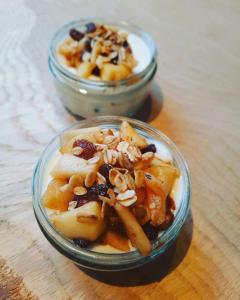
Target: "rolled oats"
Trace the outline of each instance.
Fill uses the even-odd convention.
[[[135,195],[134,197],[120,202],[121,204],[122,205],[126,207],[128,207],[132,205],[137,201],[137,197]]]
[[[124,192],[117,195],[116,199],[120,201],[121,201],[133,198],[135,196],[136,196],[135,190],[128,190]]]
[[[129,172],[124,175],[125,177],[126,182],[128,187],[130,190],[134,190],[135,188],[135,182],[133,178]]]
[[[72,148],[72,154],[78,156],[82,154],[83,150],[83,148],[81,147],[76,147]]]
[[[90,174],[89,172],[85,178],[85,181],[84,182],[86,187],[91,187],[94,183],[96,181],[97,173],[95,172],[90,172]]]
[[[86,188],[81,186],[79,188],[78,186],[74,188],[73,191],[75,195],[81,196],[86,194],[87,193],[87,189]]]

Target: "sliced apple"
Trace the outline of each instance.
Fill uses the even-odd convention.
[[[141,226],[138,222],[133,214],[128,208],[123,206],[119,203],[117,202],[114,207],[124,226],[126,230],[128,236],[133,246],[134,246],[139,250],[141,254],[145,256],[149,254],[151,251],[151,244],[149,240],[143,230]]]
[[[141,135],[136,132],[136,131],[128,122],[124,121],[123,121],[120,128],[120,134],[121,138],[129,143],[133,143],[133,144],[141,149],[145,148],[148,144],[146,139]]]
[[[175,180],[178,175],[178,171],[174,166],[169,165],[167,166],[153,166],[147,169],[145,175],[145,181],[147,189],[147,195],[149,211],[150,211],[151,223],[156,226],[158,226],[164,222],[166,217],[166,199],[172,188],[173,184]]]
[[[79,175],[85,178],[87,174],[91,173],[92,172],[96,172],[98,168],[98,163],[88,164],[86,160],[70,154],[66,153],[62,155],[61,156],[54,167],[51,172],[51,176],[54,178],[61,178],[59,179],[69,178],[73,175]]]
[[[71,130],[66,132],[61,136],[60,143],[61,146],[60,151],[62,153],[71,153],[73,144],[75,140],[86,139],[91,142],[96,143],[101,143],[102,141],[102,135],[100,127],[91,127],[89,128],[84,128]]]
[[[69,182],[66,181],[68,180],[62,179],[53,179],[48,185],[47,189],[45,192],[43,196],[43,200],[44,206],[50,209],[61,210],[59,211],[64,211],[68,210],[68,206],[73,197],[73,193],[70,191],[61,191],[60,188]]]
[[[113,247],[122,251],[130,251],[130,249],[128,241],[129,241],[128,238],[113,231],[107,231],[104,236],[104,241],[105,243],[110,245]]]
[[[85,239],[90,241],[94,241],[101,235],[104,230],[105,226],[104,220],[101,217],[101,204],[95,201],[91,201],[78,208],[65,212],[58,214],[52,215],[51,220],[56,229],[60,231],[65,237],[73,239],[74,238],[80,238]]]

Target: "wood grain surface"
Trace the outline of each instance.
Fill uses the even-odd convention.
[[[239,194],[240,174],[240,2],[236,0],[185,0],[181,1],[133,0],[96,1],[70,0],[49,1],[45,0],[0,0],[0,7],[0,213],[0,299],[157,299],[240,299],[240,198]],[[190,167],[192,182],[192,209],[178,240],[169,251],[155,262],[139,271],[124,272],[117,274],[106,274],[81,270],[56,251],[47,241],[40,231],[33,215],[31,193],[31,179],[34,165],[47,142],[60,130],[75,121],[62,107],[57,98],[47,66],[47,50],[51,37],[57,28],[70,20],[91,16],[105,16],[129,20],[141,26],[151,33],[157,43],[159,67],[152,93],[152,108],[148,115],[141,113],[140,118],[146,119],[173,139],[182,151]]]

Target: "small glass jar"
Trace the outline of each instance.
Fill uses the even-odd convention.
[[[77,116],[85,117],[103,115],[120,115],[131,116],[138,111],[149,93],[150,84],[154,78],[157,68],[157,53],[155,45],[150,35],[138,27],[126,22],[115,22],[104,19],[86,19],[69,23],[58,30],[51,41],[49,53],[49,68],[53,77],[57,92],[65,108],[73,114]],[[142,68],[138,66],[136,72],[126,79],[117,81],[102,81],[90,80],[81,78],[70,71],[67,67],[60,63],[57,54],[57,49],[60,44],[68,35],[71,28],[75,28],[81,30],[85,24],[90,22],[100,23],[116,27],[121,30],[125,31],[137,37],[137,40],[143,42],[147,55],[141,54],[142,57],[138,63],[143,63]],[[147,60],[143,62],[145,55]],[[130,43],[131,47],[135,46]]]
[[[172,156],[174,165],[179,169],[181,173],[182,187],[180,203],[173,222],[169,228],[159,234],[157,239],[152,246],[152,250],[149,256],[145,257],[141,256],[137,250],[131,252],[118,254],[111,254],[101,253],[90,250],[77,247],[71,240],[64,237],[56,230],[50,221],[42,202],[42,195],[44,191],[44,177],[47,167],[59,148],[60,144],[61,133],[54,138],[47,146],[41,155],[34,171],[32,183],[33,201],[33,207],[36,219],[43,233],[50,243],[61,253],[73,261],[78,265],[91,269],[106,271],[117,271],[131,269],[138,267],[151,261],[167,250],[177,237],[186,219],[188,213],[191,193],[190,182],[188,169],[184,159],[174,143],[166,136],[158,130],[147,124],[137,120],[121,117],[107,116],[101,117],[91,118],[81,121],[72,127],[65,130],[90,127],[94,124],[94,126],[100,126],[103,128],[112,128],[119,129],[123,119],[127,121],[139,132],[148,139],[154,140],[162,143],[168,149]]]

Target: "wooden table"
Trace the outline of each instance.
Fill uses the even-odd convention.
[[[240,299],[240,198],[239,194],[240,162],[240,2],[236,0],[148,1],[127,0],[103,1],[74,1],[0,0],[0,118],[1,122],[0,141],[0,184],[1,188],[0,217],[0,299],[156,299]],[[153,101],[152,112],[148,118],[154,126],[160,129],[176,142],[189,164],[192,181],[192,210],[177,242],[165,255],[143,270],[117,274],[103,274],[83,271],[61,255],[49,244],[40,231],[33,215],[31,193],[31,179],[34,165],[47,142],[60,130],[75,121],[62,107],[57,98],[47,66],[47,48],[52,35],[59,26],[71,20],[88,16],[105,16],[130,20],[143,27],[153,35],[159,49],[159,67],[152,93]]]

